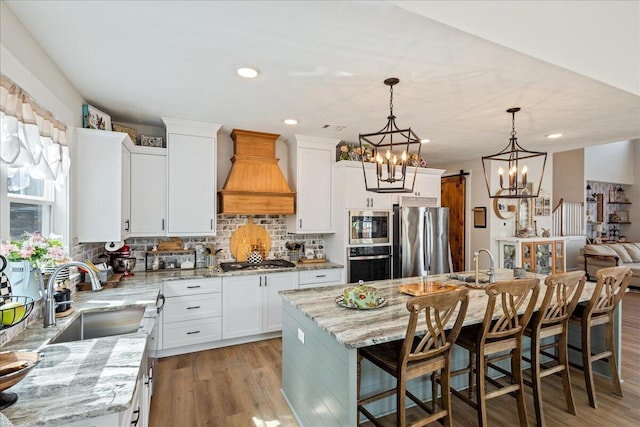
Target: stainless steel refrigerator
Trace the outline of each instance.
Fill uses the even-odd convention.
[[[402,207],[394,205],[393,214],[393,278],[420,276],[448,273],[452,272],[452,263],[449,239],[449,208],[419,207]]]

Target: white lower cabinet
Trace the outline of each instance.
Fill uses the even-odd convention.
[[[222,309],[221,304],[222,278],[205,278],[201,279],[171,280],[163,282],[163,293],[165,297],[165,302],[162,313],[162,350],[167,349],[205,343],[220,340],[222,336],[221,332],[222,324],[221,319]]]
[[[120,427],[144,427],[148,425],[148,420],[144,418],[143,401],[143,395],[142,391],[143,387],[143,382],[141,377],[137,382],[135,391],[132,399],[131,406],[126,410],[121,413],[120,422]]]
[[[223,324],[222,339],[235,338],[282,330],[282,303],[279,291],[298,288],[298,278],[296,272],[239,276],[223,277]]]
[[[341,283],[341,269],[319,269],[317,270],[304,270],[299,272],[299,284],[300,288],[306,288],[337,285]]]

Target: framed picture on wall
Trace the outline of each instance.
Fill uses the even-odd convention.
[[[485,228],[487,227],[486,216],[486,207],[475,207],[473,208],[474,218],[474,228]]]

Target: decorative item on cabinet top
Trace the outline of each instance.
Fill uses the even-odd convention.
[[[115,123],[114,122],[111,129],[115,132],[119,132],[126,133],[130,136],[131,140],[134,144],[137,144],[137,133],[136,129],[135,129]]]
[[[92,129],[112,131],[111,118],[109,115],[92,106],[88,104],[83,104],[82,107],[83,124],[83,128],[88,128]]]
[[[140,145],[145,146],[163,148],[165,147],[164,143],[163,138],[162,136],[153,136],[141,135]]]

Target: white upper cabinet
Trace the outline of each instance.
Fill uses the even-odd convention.
[[[134,149],[134,145],[126,133],[77,128],[74,161],[76,169],[75,189],[76,209],[75,221],[77,237],[80,242],[97,242],[120,241],[130,236],[130,150]]]
[[[388,193],[377,193],[366,190],[363,172],[362,164],[358,162],[353,162],[345,166],[345,177],[344,184],[346,187],[346,206],[348,209],[369,210],[392,210],[392,196]],[[375,182],[375,164],[366,164],[365,170],[367,171],[367,180],[370,186]]]
[[[165,149],[146,147],[139,149],[145,152],[131,152],[131,237],[142,237],[161,236],[166,234],[167,188],[167,158]]]
[[[220,125],[164,118],[167,134],[168,229],[166,234],[181,236],[198,235],[215,235],[216,227],[216,153],[217,135]]]
[[[297,135],[289,152],[289,183],[296,193],[296,214],[287,216],[287,227],[289,233],[328,233],[332,232],[331,212],[332,208],[332,173],[336,146],[341,140]]]

